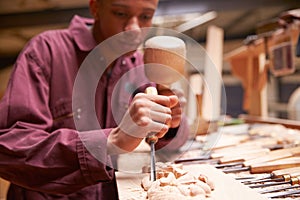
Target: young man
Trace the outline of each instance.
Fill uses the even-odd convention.
[[[87,19],[77,16],[73,18],[68,29],[48,31],[33,38],[25,47],[18,57],[5,95],[0,104],[0,176],[10,181],[11,185],[8,194],[8,200],[39,199],[118,199],[117,190],[113,167],[111,163],[111,155],[134,150],[148,133],[157,132],[158,141],[157,146],[166,145],[170,139],[176,137],[179,142],[175,146],[180,146],[187,138],[188,132],[184,131],[186,125],[181,119],[182,110],[177,95],[151,95],[139,93],[132,98],[123,115],[120,124],[114,119],[111,102],[115,85],[126,72],[143,64],[142,55],[136,51],[129,52],[109,64],[100,80],[95,97],[95,107],[97,117],[101,130],[92,127],[83,128],[84,134],[81,134],[73,121],[81,122],[82,116],[89,115],[84,107],[76,106],[73,101],[78,101],[73,95],[74,83],[79,69],[84,60],[97,45],[109,38],[123,31],[131,31],[135,37],[131,40],[142,34],[141,28],[151,26],[151,21],[158,4],[158,0],[90,0],[90,9],[94,19]],[[120,90],[119,99],[116,105],[121,107],[122,95]],[[146,133],[139,130],[151,124]],[[124,131],[124,127],[129,128],[133,132],[129,133]],[[128,118],[132,119],[131,123],[124,123]],[[100,67],[106,68],[106,64],[99,63]],[[127,43],[135,45],[132,41]],[[89,146],[93,149],[91,153]]]

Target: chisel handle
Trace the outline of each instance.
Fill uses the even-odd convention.
[[[300,167],[290,167],[292,168],[287,168],[279,170],[276,170],[272,172],[272,177],[278,177],[283,175],[288,174],[292,176],[300,176]]]
[[[278,160],[290,157],[296,156],[300,154],[300,147],[291,147],[293,148],[289,148],[277,150],[271,151],[265,155],[252,160],[246,161],[244,163],[245,166],[248,166],[261,163]]]
[[[277,170],[294,167],[299,167],[300,165],[300,158],[298,157],[294,158],[288,158],[275,161],[271,162],[262,163],[256,164],[250,166],[250,172],[253,173],[270,173],[276,170]]]
[[[158,140],[157,135],[156,137],[155,133],[149,133],[147,137],[146,142],[150,144],[154,143],[155,144]],[[145,91],[146,94],[158,95],[158,91],[157,91],[156,87],[152,86],[148,87],[147,87]]]

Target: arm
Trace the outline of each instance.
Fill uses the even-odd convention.
[[[76,130],[63,128],[53,131],[51,129],[53,121],[49,106],[49,73],[45,67],[48,63],[38,54],[41,54],[30,47],[37,45],[43,45],[43,55],[47,54],[47,48],[45,44],[37,43],[33,43],[22,52],[17,61],[8,86],[7,91],[0,104],[0,176],[16,184],[29,189],[51,193],[71,193],[81,188],[103,181],[110,181],[113,176],[113,170],[108,168],[88,152],[80,139]],[[89,131],[91,137],[87,138],[86,142],[98,143],[94,145],[106,146],[107,141],[106,136],[98,131]],[[106,147],[98,151],[101,152],[100,157],[109,162],[109,158],[106,154]],[[110,130],[103,130],[107,135]]]

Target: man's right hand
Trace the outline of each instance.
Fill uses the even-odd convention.
[[[171,109],[173,105],[178,103],[178,97],[174,95],[170,96],[156,95],[149,94],[139,93],[133,99],[119,126],[112,131],[109,136],[107,145],[109,154],[121,153],[130,152],[134,150],[145,137],[150,133],[157,133],[156,136],[161,139],[168,131],[170,122],[172,118],[171,113]]]

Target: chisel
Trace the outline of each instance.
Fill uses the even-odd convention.
[[[157,136],[155,136],[155,133],[150,133],[147,137],[146,142],[150,144],[150,149],[151,147],[150,154],[150,169],[151,167],[150,176],[150,181],[156,181],[156,167],[155,149],[155,145],[158,140]],[[145,93],[149,94],[158,95],[157,89],[154,87],[147,87]]]
[[[275,170],[282,169],[289,167],[294,167],[299,166],[300,162],[300,158],[298,159],[293,157],[300,154],[300,147],[294,147],[292,148],[285,149],[279,150],[275,150],[270,152],[265,155],[255,159],[253,159],[243,162],[243,166],[224,169],[223,172],[228,173],[238,172],[242,171],[246,171],[250,170],[251,173],[269,173]],[[224,165],[221,167],[226,167],[228,166]],[[280,161],[283,161],[282,164]]]
[[[242,183],[246,185],[258,183],[270,182],[279,181],[287,181],[292,177],[300,176],[300,167],[294,167],[292,168],[288,168],[280,170],[276,170],[271,173],[270,173],[268,177],[253,180],[249,180],[241,182]]]
[[[157,137],[153,135],[154,136],[149,136],[148,139],[150,144],[151,150],[151,160],[150,167],[151,165],[150,181],[156,181],[156,167],[155,162],[156,164],[155,157],[155,144],[157,141]]]
[[[261,163],[253,165],[247,166],[226,168],[222,170],[225,173],[232,173],[246,171],[251,171],[249,172],[253,174],[266,173],[270,173],[275,170],[283,169],[291,167],[295,167],[300,166],[300,157],[296,158],[291,158],[281,159],[276,161],[270,162]]]
[[[197,156],[189,158],[181,158],[174,161],[174,163],[196,162],[201,161],[207,161],[207,162],[211,161],[214,163],[224,163],[235,162],[234,158],[237,158],[239,162],[244,161],[238,158],[242,156],[245,157],[256,157],[260,154],[261,155],[271,151],[270,150],[266,148],[261,148],[259,146],[255,147],[242,147],[229,147],[223,148],[221,152],[219,149],[206,154],[198,152],[199,156]],[[225,161],[225,160],[229,160],[230,161]]]
[[[245,142],[240,141],[236,141],[236,145],[233,141],[231,146],[227,146],[220,148],[214,149],[209,153],[204,154],[203,152],[197,152],[198,156],[186,158],[181,158],[174,161],[174,163],[189,163],[193,162],[202,163],[222,164],[221,166],[215,165],[219,168],[223,167],[227,167],[227,165],[222,165],[230,162],[229,167],[234,165],[230,163],[243,162],[256,158],[260,157],[269,153],[274,146],[278,146],[277,141],[271,138],[261,138],[254,141],[253,140]],[[281,149],[277,147],[276,150]]]
[[[292,189],[300,188],[300,185],[294,185],[292,186],[282,187],[274,189],[268,190],[257,191],[261,194],[265,194],[270,193],[277,192],[285,190]]]
[[[300,176],[296,177],[291,177],[289,181],[277,182],[272,183],[260,184],[255,185],[251,186],[248,187],[252,188],[260,188],[274,186],[286,184],[297,185],[295,184],[300,184]]]
[[[291,177],[290,175],[286,174],[287,175],[283,175],[277,178],[272,178],[266,179],[255,181],[251,181],[243,182],[243,184],[248,185],[262,183],[272,182],[276,182],[289,181]]]
[[[271,193],[266,195],[266,197],[270,198],[274,198],[283,197],[290,196],[294,194],[300,194],[300,190],[293,190],[291,191],[287,191],[275,193]]]
[[[288,168],[292,167],[296,167],[300,166],[300,157],[289,157],[291,158],[287,158],[274,161],[265,163],[253,164],[255,165],[249,166],[251,167],[250,172],[255,174],[256,173],[270,173],[275,170],[285,169]]]
[[[173,83],[184,77],[186,58],[186,49],[185,42],[179,38],[171,36],[157,36],[150,38],[145,42],[144,57],[143,56],[144,64],[144,71],[146,76],[150,81],[155,82],[159,88],[159,86],[170,89],[169,86]],[[157,142],[157,138],[154,133],[150,133],[147,138],[150,144],[151,148],[151,174],[150,178],[152,182],[156,180],[155,159],[155,143]],[[146,93],[149,94],[157,95],[156,87],[146,87]]]

